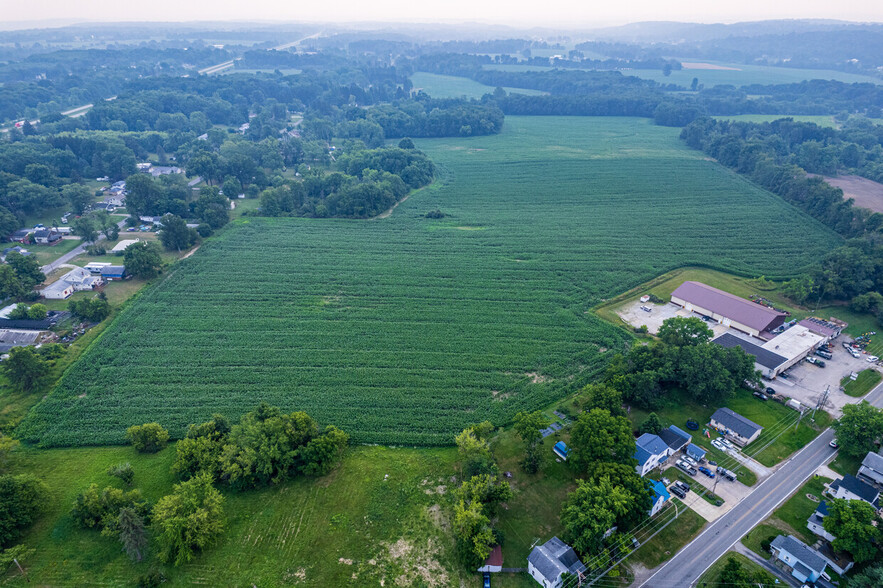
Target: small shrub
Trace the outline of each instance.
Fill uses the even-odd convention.
[[[775,538],[775,536],[770,536],[761,541],[760,545],[763,551],[768,552],[770,552],[771,548],[771,544],[772,542]]]
[[[140,576],[139,577],[136,584],[136,588],[158,588],[166,579],[160,570],[152,570]]]
[[[127,485],[131,486],[134,479],[134,470],[130,463],[126,462],[127,463],[121,463],[111,467],[108,471],[108,475],[119,478]]]
[[[425,214],[426,219],[427,218],[434,219],[440,219],[445,217],[447,215],[438,209],[436,209]]]
[[[137,451],[144,453],[156,453],[165,447],[169,439],[169,432],[156,422],[130,427],[127,431],[127,437]]]
[[[653,294],[649,294],[649,300],[651,303],[658,304],[664,304],[665,302],[666,301]]]
[[[644,334],[648,333],[648,329],[647,325],[642,325],[640,326],[635,328],[634,330],[635,332],[640,334]]]

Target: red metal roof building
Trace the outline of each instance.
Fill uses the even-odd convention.
[[[750,301],[699,282],[685,281],[672,293],[671,301],[687,310],[708,316],[722,324],[756,337],[765,331],[770,331],[783,324],[787,314]]]

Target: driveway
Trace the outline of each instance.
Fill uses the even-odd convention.
[[[752,492],[752,488],[738,481],[732,482],[723,477],[712,479],[699,472],[690,482],[692,490],[682,502],[706,520],[712,522],[728,512]],[[702,491],[702,487],[707,488],[709,495],[713,491],[725,501],[720,507],[713,505],[697,494]],[[674,463],[674,458],[670,458],[663,470],[663,476],[666,470],[673,467],[678,471]],[[713,470],[715,466],[711,466],[705,465]],[[714,480],[718,480],[716,488]],[[669,478],[674,479],[672,473]]]
[[[42,266],[41,271],[47,275],[64,264],[76,257],[84,253],[86,248],[86,244],[81,244],[72,250],[46,265]],[[125,224],[125,219],[117,223],[118,226],[121,230]],[[99,242],[105,240],[105,237],[102,233],[95,242]]]

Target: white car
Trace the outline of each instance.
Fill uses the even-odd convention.
[[[722,451],[726,451],[726,447],[720,439],[715,438],[712,442],[711,442],[714,447]]]
[[[879,359],[879,357],[877,356],[871,355],[866,358],[867,361],[872,363],[878,361]]]
[[[688,456],[684,456],[682,459],[691,466],[695,467],[699,464],[692,458]]]

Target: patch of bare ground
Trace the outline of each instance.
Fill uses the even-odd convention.
[[[875,212],[883,212],[883,184],[859,176],[851,175],[832,177],[823,176],[827,183],[842,190],[845,198],[853,198],[855,206],[866,208]]]
[[[529,372],[524,375],[532,380],[531,381],[533,384],[544,383],[551,381],[551,377],[541,375],[535,372]]]
[[[402,199],[398,201],[390,208],[374,217],[372,220],[383,219],[387,218],[391,215],[395,208],[408,199],[411,193],[405,195]]]
[[[182,257],[181,259],[185,259],[193,255],[200,247],[200,245],[197,245],[183,256]]]
[[[433,523],[444,531],[446,531],[450,528],[450,524],[441,507],[439,504],[435,504],[427,509],[427,514],[429,518]]]

